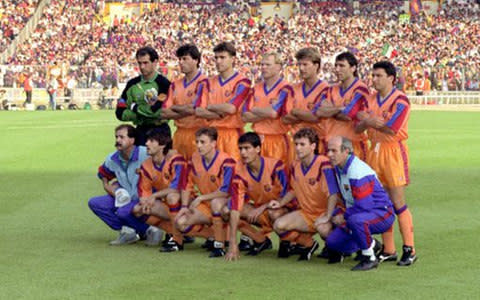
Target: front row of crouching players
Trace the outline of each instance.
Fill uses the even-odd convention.
[[[288,257],[293,254],[300,254],[299,260],[309,260],[320,245],[312,237],[317,231],[327,247],[321,252],[333,263],[342,261],[344,256],[359,251],[357,258],[360,262],[351,270],[368,270],[379,266],[376,256],[382,247],[371,235],[386,232],[394,222],[393,207],[389,197],[372,169],[353,154],[352,141],[338,135],[329,139],[327,157],[318,154],[319,137],[312,128],[301,128],[293,137],[297,159],[288,170],[281,160],[261,156],[261,139],[255,132],[241,135],[238,142],[241,161],[236,163],[234,159],[216,148],[217,134],[215,128],[201,128],[196,133],[197,150],[187,164],[182,156],[172,149],[171,137],[160,131],[150,131],[147,135],[146,151],[149,157],[145,159],[138,170],[138,201],[133,187],[127,186],[130,182],[114,171],[115,166],[123,166],[121,158],[138,161],[138,150],[129,139],[128,128],[119,127],[116,131],[118,153],[110,157],[100,169],[100,175],[109,194],[114,194],[114,188],[127,188],[134,199],[127,205],[120,207],[124,221],[113,219],[119,215],[112,196],[93,198],[90,202],[93,211],[115,230],[130,225],[127,244],[138,240],[137,232],[146,236],[149,243],[155,245],[159,243],[158,226],[172,237],[160,248],[163,253],[183,250],[183,235],[204,237],[207,241],[205,246],[211,251],[210,257],[225,256],[226,240],[230,241],[226,260],[238,260],[240,250],[249,250],[247,255],[255,256],[264,250],[273,248],[269,235],[273,230],[280,236],[279,257]],[[237,230],[254,242],[250,245],[243,240],[240,249],[237,243]],[[108,209],[100,210],[98,202],[110,203]],[[107,182],[116,175],[118,181],[111,186]],[[228,220],[230,224],[230,231],[226,230]],[[125,240],[125,232],[121,232],[121,238]]]

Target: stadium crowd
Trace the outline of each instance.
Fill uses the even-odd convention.
[[[2,53],[7,47],[16,37],[20,32],[26,24],[35,11],[37,5],[39,1],[37,0],[22,0],[13,2],[6,0],[0,0],[0,53]]]
[[[143,14],[117,18],[110,24],[104,23],[98,14],[104,4],[100,1],[83,1],[77,0],[55,1],[46,9],[39,25],[28,41],[21,45],[9,60],[9,65],[22,65],[45,66],[56,60],[65,66],[67,75],[75,78],[80,87],[116,85],[117,81],[124,82],[136,72],[133,54],[138,46],[151,45],[159,50],[162,70],[171,78],[176,76],[175,57],[171,50],[184,42],[195,42],[204,54],[203,66],[207,74],[213,72],[212,47],[221,40],[231,40],[235,42],[240,54],[238,58],[241,70],[254,80],[258,73],[259,56],[267,50],[274,49],[282,53],[288,66],[286,70],[288,79],[294,82],[298,76],[292,55],[299,46],[315,46],[321,51],[323,60],[322,76],[331,83],[336,79],[332,70],[334,56],[344,50],[350,50],[358,56],[361,63],[361,77],[368,81],[369,67],[375,58],[386,54],[385,49],[391,47],[393,51],[388,57],[399,67],[400,75],[399,85],[412,91],[419,73],[429,79],[430,89],[443,90],[478,90],[480,79],[478,44],[480,33],[480,6],[474,1],[444,1],[438,15],[413,14],[408,22],[399,22],[403,1],[361,1],[357,9],[344,1],[326,1],[297,5],[295,14],[288,20],[277,18],[261,19],[242,2],[220,5],[207,4],[203,5],[184,4],[159,4],[151,10],[145,10]],[[253,11],[258,11],[259,7],[254,6]],[[2,75],[9,78],[13,75]]]

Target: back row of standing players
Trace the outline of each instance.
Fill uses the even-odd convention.
[[[407,128],[410,106],[407,96],[395,88],[396,70],[390,62],[380,61],[373,66],[373,92],[357,76],[358,60],[350,53],[346,52],[336,56],[335,67],[339,82],[331,87],[318,77],[322,58],[315,48],[304,48],[297,52],[296,57],[302,83],[290,84],[282,78],[282,59],[275,51],[265,53],[261,62],[262,81],[252,87],[250,80],[234,70],[236,50],[232,44],[224,42],[213,48],[218,75],[207,78],[199,69],[201,57],[199,50],[193,45],[185,45],[176,50],[180,69],[186,76],[171,83],[155,71],[159,58],[154,49],[146,47],[139,50],[136,56],[142,75],[129,81],[117,104],[116,115],[121,121],[132,121],[137,127],[137,144],[145,144],[148,130],[155,128],[157,132],[169,137],[170,129],[165,121],[173,119],[177,127],[173,140],[173,148],[189,161],[186,173],[197,177],[200,168],[213,177],[183,185],[192,193],[194,183],[201,194],[197,198],[179,194],[178,201],[169,201],[165,194],[149,198],[150,203],[142,208],[142,200],[132,211],[137,217],[147,212],[152,219],[156,208],[151,200],[164,198],[169,207],[166,214],[156,211],[157,216],[168,217],[172,223],[163,227],[173,234],[172,243],[164,245],[172,250],[183,249],[180,231],[212,239],[212,256],[222,256],[224,252],[226,212],[239,211],[240,223],[232,224],[254,241],[249,253],[254,255],[271,246],[268,236],[272,228],[280,235],[281,243],[278,255],[285,256],[297,250],[307,260],[318,246],[309,233],[316,230],[323,239],[327,239],[334,227],[341,227],[346,220],[333,217],[339,213],[323,201],[322,207],[306,207],[301,198],[322,198],[316,194],[311,194],[314,183],[301,187],[292,195],[286,191],[293,190],[300,172],[308,183],[308,172],[317,167],[317,183],[323,168],[333,159],[328,143],[341,135],[340,152],[346,149],[343,141],[351,141],[354,156],[367,162],[376,174],[393,203],[394,211],[398,218],[404,246],[399,265],[410,265],[416,258],[414,246],[412,216],[405,202],[404,188],[409,182],[408,167]],[[246,123],[251,123],[261,142],[260,169],[256,173],[248,163],[248,155],[241,154],[238,142]],[[326,185],[317,192],[326,194],[325,199],[341,191],[342,199],[364,196],[374,191],[374,182],[357,180],[358,187],[338,186],[342,179],[337,173],[337,190],[331,187],[325,174]],[[380,261],[397,261],[392,226],[388,227],[382,235],[384,245],[377,254]],[[284,178],[278,174],[277,182],[290,182],[290,188],[285,187],[272,194],[275,183],[261,177],[269,159],[276,159],[269,173],[287,166]],[[300,132],[300,137],[314,144],[320,154],[329,154],[327,158],[307,160],[302,167],[302,146],[292,137]],[[217,153],[223,153],[234,160],[223,159],[223,167],[232,165],[232,172],[221,168],[212,174],[206,161],[211,163],[217,159]],[[215,143],[212,161],[201,153],[202,136]],[[341,248],[321,252],[333,262],[340,260],[347,251]],[[237,258],[236,245],[229,247],[228,259]],[[318,141],[310,134],[303,132],[301,128],[312,128]],[[205,129],[203,135],[198,133],[208,126],[216,129],[214,134]],[[180,181],[188,181],[189,175],[177,180],[177,187],[181,185]],[[221,179],[234,182],[229,189]],[[294,214],[296,205],[300,206],[302,213]],[[260,146],[247,138],[253,149]],[[260,232],[249,225],[262,225]],[[367,247],[373,249],[375,242],[369,241]],[[248,243],[243,241],[240,248],[248,248]],[[202,185],[208,186],[203,192]]]

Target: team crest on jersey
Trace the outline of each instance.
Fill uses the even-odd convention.
[[[154,182],[158,180],[158,176],[153,176],[152,181],[154,181]]]
[[[348,184],[344,184],[344,188],[346,191],[350,191],[348,190],[350,189]]]
[[[156,89],[154,88],[149,88],[151,89],[147,89],[144,93],[144,99],[147,103],[148,102],[152,101],[158,98],[158,93]]]
[[[309,178],[308,183],[311,185],[315,185],[316,179],[314,178]]]
[[[388,116],[388,112],[387,111],[383,111],[382,116],[385,120]]]
[[[170,175],[166,173],[164,176],[167,181],[170,179]]]
[[[310,111],[311,110],[314,108],[314,103],[312,102],[308,102],[307,107]]]
[[[162,93],[158,95],[157,99],[160,101],[165,101],[167,98],[167,94],[163,93]]]
[[[216,180],[216,176],[212,175],[210,177],[210,181],[213,182],[217,181]]]
[[[232,94],[231,91],[227,90],[228,91],[225,91],[224,95],[226,96],[224,97],[228,97]]]
[[[269,98],[269,102],[271,105],[274,104],[276,99],[275,98],[271,98],[270,100]]]
[[[193,96],[193,92],[191,90],[189,91],[188,91],[187,95],[188,97],[192,97]]]
[[[272,190],[272,186],[268,184],[264,185],[264,191],[267,192],[271,192]]]

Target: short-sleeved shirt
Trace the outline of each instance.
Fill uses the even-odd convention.
[[[327,211],[328,198],[332,195],[339,193],[333,167],[330,163],[328,158],[322,155],[316,155],[308,167],[304,167],[299,160],[296,161],[292,164],[290,176],[290,187],[295,193],[298,202],[302,210],[309,214],[319,216]]]
[[[244,124],[241,118],[241,110],[250,92],[251,81],[240,73],[236,72],[229,78],[224,80],[218,75],[211,77],[202,83],[202,94],[197,100],[195,104],[196,107],[201,107],[205,108],[210,104],[218,104],[229,103],[235,106],[237,110],[234,114],[228,115],[221,119],[208,121],[210,126],[218,128],[243,128]]]
[[[408,122],[410,111],[410,102],[405,94],[394,87],[388,96],[384,99],[381,99],[379,93],[375,92],[370,95],[368,99],[368,105],[367,112],[374,116],[381,117],[386,122],[386,126],[393,130],[396,134],[392,135],[381,132],[372,128],[367,129],[368,137],[373,143],[398,142],[408,139]]]
[[[146,147],[142,146],[136,146],[132,152],[128,161],[123,159],[119,151],[114,152],[107,156],[105,161],[98,169],[98,177],[101,179],[106,177],[109,181],[116,179],[121,187],[127,190],[132,198],[138,197],[137,190],[140,169],[142,164],[148,157]]]
[[[284,164],[280,160],[266,157],[260,157],[261,163],[259,173],[255,176],[247,165],[242,162],[238,162],[235,169],[235,175],[232,183],[231,204],[231,209],[241,211],[245,202],[251,202],[256,208],[270,201],[279,199],[285,195],[288,189],[288,182]]]
[[[199,87],[199,83],[206,79],[207,77],[199,71],[197,75],[189,82],[187,82],[185,77],[176,80],[171,83],[168,93],[168,97],[164,104],[164,108],[169,108],[174,105],[193,105],[198,93],[200,93]],[[180,128],[196,128],[203,127],[207,124],[204,119],[198,117],[194,116],[189,116],[179,119],[175,120],[175,125]]]
[[[209,194],[217,191],[221,191],[226,193],[230,193],[231,184],[234,174],[236,161],[226,153],[217,150],[213,158],[210,163],[206,162],[203,156],[196,152],[192,155],[192,159],[188,162],[187,171],[187,175],[182,185],[182,189],[194,192],[196,187],[201,194]]]
[[[153,161],[152,157],[149,157],[142,165],[140,170],[138,186],[138,193],[139,197],[147,197],[158,191],[169,188],[179,190],[181,186],[182,176],[185,176],[186,168],[186,162],[182,155],[176,154],[164,159],[158,166]]]
[[[281,78],[269,89],[268,89],[265,83],[261,82],[255,85],[253,89],[253,92],[250,96],[243,110],[244,112],[251,111],[253,107],[258,107],[262,108],[271,107],[277,112],[278,116],[276,119],[267,119],[253,123],[253,130],[260,134],[267,134],[271,135],[284,134],[289,131],[289,126],[283,123],[281,119],[286,113],[289,102],[293,101],[293,89],[285,79]]]
[[[351,121],[344,121],[338,120],[333,117],[326,119],[327,137],[327,141],[330,137],[337,136],[343,136],[353,141],[360,141],[368,139],[365,133],[355,133],[355,126],[358,122],[357,115],[358,112],[366,110],[366,100],[369,95],[369,90],[365,83],[356,78],[350,86],[344,90],[341,87],[339,83],[329,88],[328,96],[325,101],[328,101],[336,107],[346,107],[341,113],[351,118]]]
[[[294,94],[294,99],[291,106],[287,108],[287,112],[289,112],[294,108],[314,112],[315,106],[318,102],[327,97],[328,89],[328,84],[325,82],[319,79],[311,88],[310,90],[306,90],[305,82],[298,83],[293,86]],[[305,122],[301,122],[293,125],[292,132],[294,133],[301,129],[301,128],[308,127],[315,129],[318,134],[320,139],[324,138],[326,135],[326,130],[324,120],[319,120],[319,122],[313,123]]]

